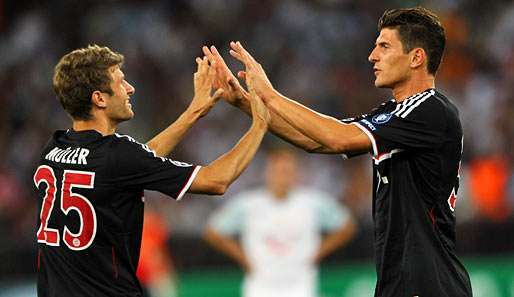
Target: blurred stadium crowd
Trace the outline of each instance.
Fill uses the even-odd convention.
[[[234,71],[241,68],[228,54],[228,41],[239,40],[261,61],[275,87],[283,93],[321,112],[341,118],[363,113],[390,97],[389,91],[374,89],[372,67],[366,60],[377,35],[376,21],[386,8],[421,4],[433,9],[443,19],[447,37],[447,47],[442,68],[438,74],[437,87],[450,97],[459,108],[464,129],[464,155],[457,208],[457,220],[471,231],[486,225],[493,229],[514,230],[514,4],[510,1],[412,1],[294,0],[274,1],[270,0],[82,1],[0,1],[0,157],[0,257],[13,257],[13,251],[33,250],[36,207],[32,177],[38,154],[54,130],[68,128],[70,123],[55,97],[51,87],[53,67],[62,55],[72,49],[94,43],[108,46],[125,55],[124,73],[136,89],[133,102],[136,118],[121,126],[121,133],[128,133],[143,143],[178,117],[193,97],[192,74],[195,68],[194,58],[201,55],[201,45],[216,45]],[[300,153],[303,183],[319,187],[335,195],[352,210],[363,230],[371,229],[371,174],[369,157],[342,162],[338,156],[316,156]],[[172,155],[172,159],[201,164],[210,161],[231,147],[250,124],[246,115],[221,101],[211,113],[198,123]],[[211,211],[222,203],[222,199],[188,197],[179,203],[153,197],[160,194],[146,193],[149,207],[162,215],[172,236],[198,238]],[[263,156],[261,152],[226,196],[261,183]],[[268,135],[263,148],[280,143],[278,138]],[[512,241],[503,239],[503,250],[513,252]],[[467,242],[480,242],[468,238]]]

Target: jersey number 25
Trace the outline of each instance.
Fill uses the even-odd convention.
[[[65,225],[62,238],[65,244],[72,250],[78,251],[83,250],[89,247],[93,241],[96,234],[97,223],[95,211],[90,201],[85,197],[77,193],[73,193],[73,188],[93,188],[95,173],[83,171],[64,170],[62,178],[62,186],[60,192],[60,209],[66,216],[71,210],[75,210],[78,214],[80,219],[80,227],[78,233],[72,233]],[[44,243],[51,246],[60,246],[60,235],[59,230],[48,227],[48,221],[53,210],[56,197],[56,187],[57,181],[54,171],[50,166],[42,165],[38,167],[34,177],[34,182],[38,189],[42,182],[47,185],[41,208],[40,217],[40,224],[37,231],[37,239],[39,243]]]

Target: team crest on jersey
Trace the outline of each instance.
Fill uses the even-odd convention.
[[[382,124],[387,122],[391,119],[392,115],[388,113],[381,113],[383,114],[379,114],[372,117],[372,122],[376,124]]]

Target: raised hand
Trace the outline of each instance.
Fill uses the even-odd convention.
[[[259,120],[266,124],[266,126],[269,126],[271,122],[271,115],[268,108],[265,105],[261,98],[257,94],[254,86],[254,82],[248,79],[247,75],[246,85],[247,84],[249,91],[249,96],[251,107],[252,117],[254,121]]]
[[[203,59],[195,58],[198,65],[197,72],[194,73],[194,90],[195,94],[189,108],[196,112],[200,113],[200,117],[206,115],[209,111],[221,97],[224,91],[224,88],[218,88],[211,96],[214,81],[216,77],[216,61],[212,62],[210,66],[207,57],[203,57]]]
[[[265,72],[262,67],[243,47],[240,42],[231,42],[230,45],[231,47],[230,54],[245,65],[247,71],[240,71],[238,74],[239,77],[246,79],[247,83],[251,82],[254,88],[257,95],[266,101],[270,94],[275,91],[271,83],[267,77]]]
[[[229,103],[233,105],[238,106],[241,104],[241,100],[248,97],[248,93],[240,84],[238,80],[232,73],[226,64],[223,58],[214,46],[209,47],[205,46],[202,49],[204,54],[208,59],[210,61],[211,65],[215,65],[216,75],[214,82],[214,88],[224,88],[223,98]]]

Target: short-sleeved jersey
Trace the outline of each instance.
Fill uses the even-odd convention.
[[[370,113],[353,119],[343,120],[355,124],[368,136],[372,143],[374,174],[373,216],[375,229],[375,251],[377,275],[376,297],[472,297],[469,275],[455,255],[456,235],[455,205],[459,184],[459,170],[462,151],[462,131],[457,109],[449,100],[435,89],[429,89],[412,96],[399,103],[393,100],[384,103]]]
[[[321,240],[323,231],[332,232],[347,224],[352,218],[346,208],[338,204],[335,199],[323,192],[310,188],[300,187],[291,191],[285,199],[281,200],[276,199],[267,189],[261,188],[243,192],[234,197],[213,215],[209,222],[211,228],[222,234],[231,236],[240,235],[241,243],[243,249],[252,269],[252,273],[245,276],[242,296],[247,297],[259,297],[264,296],[271,297],[286,296],[311,297],[316,296],[317,269],[313,261],[315,254],[318,250]]]
[[[87,296],[105,297],[120,296],[142,296],[142,291],[136,276],[141,240],[144,208],[143,193],[145,189],[158,191],[179,200],[188,189],[200,167],[156,156],[152,150],[128,136],[116,134],[104,136],[93,130],[77,132],[69,130],[56,132],[43,151],[39,165],[34,175],[34,180],[38,193],[39,203],[37,231],[38,253],[37,257],[38,277],[38,297]]]

